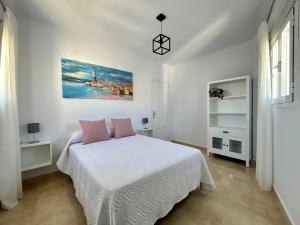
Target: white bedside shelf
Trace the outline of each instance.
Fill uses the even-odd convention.
[[[152,137],[153,137],[153,129],[151,128],[148,128],[144,129],[139,129],[137,133],[141,135]]]
[[[30,143],[24,143],[20,144],[21,156],[21,164],[22,172],[25,171],[40,168],[46,166],[52,165],[52,145],[50,141],[40,141],[42,142]]]

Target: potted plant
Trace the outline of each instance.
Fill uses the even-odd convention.
[[[224,95],[224,93],[223,89],[215,88],[211,88],[209,91],[209,95],[211,98],[215,97],[223,99]]]

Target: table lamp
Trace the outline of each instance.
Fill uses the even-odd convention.
[[[35,133],[41,132],[40,131],[40,124],[38,123],[28,123],[27,126],[28,132],[29,134],[33,134],[33,141],[28,142],[31,143],[33,143],[40,142],[35,139]]]
[[[148,118],[144,118],[143,117],[142,122],[144,126],[144,129],[147,129],[148,122],[149,122]]]

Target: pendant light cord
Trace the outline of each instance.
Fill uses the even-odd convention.
[[[161,35],[162,33],[162,20],[161,22]]]

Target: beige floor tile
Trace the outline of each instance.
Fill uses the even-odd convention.
[[[255,178],[255,168],[245,168],[244,164],[240,162],[221,157],[212,156],[207,159],[213,177],[217,186],[216,190],[212,191],[194,191],[184,200],[176,205],[167,216],[159,220],[155,225],[290,225],[288,220],[280,205],[279,201],[273,192],[266,192],[259,190]],[[23,185],[24,197],[14,209],[7,211],[0,211],[0,225],[86,225],[86,220],[81,206],[75,196],[73,185],[71,179],[67,176],[57,171],[56,173],[34,178],[24,181]]]

